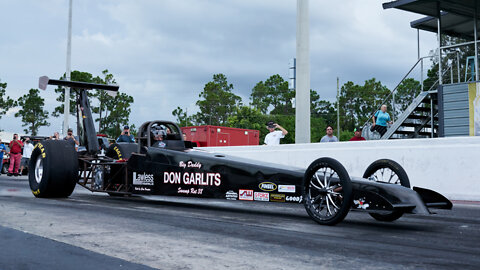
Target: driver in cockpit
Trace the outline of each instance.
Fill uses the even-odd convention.
[[[158,125],[160,126],[153,126],[151,132],[154,137],[154,143],[152,144],[152,148],[153,147],[165,148],[166,146],[167,145],[165,140],[167,136],[167,132],[166,128],[162,125]]]

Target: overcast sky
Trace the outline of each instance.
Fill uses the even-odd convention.
[[[131,123],[139,127],[144,121],[157,119],[174,120],[170,112],[178,106],[188,109],[189,114],[197,112],[195,103],[205,84],[217,73],[223,73],[234,86],[234,93],[241,96],[247,105],[250,91],[256,83],[276,73],[288,80],[288,63],[295,55],[296,21],[296,0],[161,0],[73,0],[72,70],[78,70],[100,75],[102,70],[107,69],[114,75],[121,91],[133,96],[135,101],[132,106]],[[366,80],[375,77],[390,88],[394,87],[417,60],[417,31],[410,28],[409,22],[422,16],[396,10],[382,10],[383,1],[365,0],[344,0],[340,1],[310,0],[311,88],[317,91],[323,99],[334,100],[336,93],[336,76],[340,77],[341,84],[350,81],[361,84]],[[15,0],[0,0],[0,81],[8,83],[6,94],[15,99],[27,93],[30,88],[38,88],[38,77],[44,75],[57,79],[66,71],[66,49],[68,14],[68,0]],[[0,120],[0,127],[6,131],[23,133],[20,118],[13,117],[13,109]],[[435,34],[421,32],[421,52],[424,56],[435,47]],[[50,86],[45,92],[40,92],[50,113],[56,105],[54,87]],[[40,128],[40,135],[50,135],[55,130],[61,130],[62,119],[51,117],[51,126]],[[71,118],[71,127],[76,122]]]

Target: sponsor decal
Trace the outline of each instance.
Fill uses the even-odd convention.
[[[254,197],[254,191],[252,190],[246,190],[240,189],[239,192],[239,200],[246,200],[253,201]]]
[[[259,189],[263,190],[264,191],[273,191],[277,189],[277,185],[271,182],[263,182],[259,184]]]
[[[139,187],[135,186],[134,189],[136,191],[151,191],[151,189],[147,187]]]
[[[254,192],[254,200],[257,201],[269,201],[269,193],[263,192]]]
[[[122,155],[120,149],[116,146],[112,149],[116,152],[118,159],[122,159]]]
[[[364,210],[368,208],[369,206],[369,204],[367,203],[365,203],[365,198],[359,198],[358,200],[354,200],[353,202],[357,209],[364,209]]]
[[[180,161],[179,163],[179,167],[184,168],[196,168],[200,169],[202,166],[203,165],[199,162],[194,162],[190,161],[184,162],[185,161]]]
[[[295,185],[279,185],[278,188],[278,192],[290,193],[294,193],[296,192]]]
[[[180,194],[191,195],[189,194],[196,195],[202,195],[203,191],[203,188],[187,188],[185,189],[180,187],[177,189],[177,193]]]
[[[303,200],[303,196],[286,196],[285,201],[290,202],[296,202],[301,203]]]
[[[270,194],[270,201],[275,202],[285,202],[285,194]]]
[[[214,173],[192,172],[164,172],[164,184],[178,184],[189,185],[212,186],[221,186],[221,177],[220,173]]]
[[[34,191],[31,192],[35,195],[39,195],[40,194],[40,190],[38,189]]]
[[[238,197],[238,193],[237,193],[232,190],[230,190],[226,192],[225,196],[227,200],[237,200]]]
[[[153,174],[148,174],[144,173],[142,174],[138,174],[135,172],[133,172],[133,185],[154,185],[154,179]]]
[[[46,156],[45,149],[43,145],[44,144],[39,143],[38,142],[34,148],[38,148],[37,147],[39,148],[41,152],[42,158],[45,158]]]

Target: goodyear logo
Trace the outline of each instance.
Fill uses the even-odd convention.
[[[35,148],[39,148],[41,152],[42,158],[45,158],[46,156],[45,149],[43,145],[44,144],[38,143],[37,143],[34,148],[35,150]]]
[[[259,189],[263,190],[264,191],[273,191],[277,189],[277,185],[271,182],[263,182],[259,184]]]
[[[35,195],[39,195],[40,194],[40,190],[38,189],[34,191],[31,192]]]
[[[118,157],[118,159],[122,159],[122,155],[120,149],[116,146],[113,148],[116,153]]]

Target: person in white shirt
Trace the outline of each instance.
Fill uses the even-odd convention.
[[[28,164],[32,153],[34,149],[34,147],[32,143],[31,142],[29,137],[26,137],[23,149],[23,154],[21,159],[20,168],[20,175],[22,175],[23,171],[23,170],[26,166],[28,169]]]
[[[288,131],[276,123],[272,121],[268,121],[270,122],[267,122],[267,129],[269,130],[269,134],[267,134],[264,140],[265,145],[279,145],[280,143],[280,139],[286,137],[284,136],[288,134]],[[279,130],[274,130],[278,128]]]

